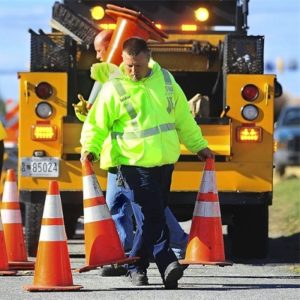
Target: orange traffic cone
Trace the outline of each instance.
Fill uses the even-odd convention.
[[[115,264],[119,265],[136,261],[139,258],[135,257],[127,258],[124,251],[118,234],[113,221],[109,210],[106,204],[104,196],[90,162],[86,161],[82,163],[83,171],[83,189],[84,211],[84,221],[85,243],[86,266],[79,269],[79,272],[85,272],[96,268],[102,266],[110,264]]]
[[[73,281],[72,276],[66,236],[64,224],[61,200],[57,181],[50,181],[49,188],[46,198],[44,208],[38,248],[36,262],[33,285],[23,287],[28,291],[72,291],[81,289],[83,287],[79,285],[73,285]]]
[[[107,4],[107,8],[104,12],[111,17],[116,20],[116,28],[113,33],[112,37],[105,55],[104,61],[110,62],[119,65],[122,61],[122,45],[124,41],[133,36],[142,38],[147,41],[150,38],[157,41],[163,41],[163,39],[167,37],[167,34],[157,28],[153,22],[139,12],[125,8],[110,4]]]
[[[206,162],[200,188],[195,205],[189,239],[186,251],[186,255],[184,260],[180,260],[180,264],[197,264],[218,265],[223,266],[233,264],[230,262],[226,262],[225,258],[220,209],[216,184],[214,161],[213,159],[207,159]]]
[[[3,198],[2,196],[1,214],[3,222],[3,226],[5,239],[9,265],[12,268],[25,270],[34,268],[34,262],[28,261],[27,256],[27,252],[24,239],[23,231],[20,208],[18,193],[17,188],[15,172],[12,168],[7,171],[7,176],[4,185]]]
[[[8,265],[8,260],[6,248],[4,236],[1,215],[0,213],[0,275],[15,275],[16,273],[16,271],[10,271]]]

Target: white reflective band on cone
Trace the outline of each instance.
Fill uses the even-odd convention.
[[[2,199],[3,202],[19,202],[18,192],[16,182],[5,182],[4,187]]]
[[[61,200],[60,195],[46,195],[46,197],[44,209],[43,214],[43,218],[62,218],[63,216],[63,214],[61,204]]]
[[[88,175],[83,177],[83,199],[89,199],[101,196],[103,196],[103,194],[100,187],[96,177],[95,175]]]
[[[213,193],[217,194],[215,172],[213,171],[205,171],[203,174],[202,181],[200,189],[200,192],[203,193],[213,192]]]
[[[219,217],[221,216],[220,211],[219,202],[214,202],[200,201],[196,201],[195,207],[194,209],[193,216],[202,217]]]
[[[20,210],[4,209],[2,209],[1,212],[2,220],[3,224],[17,224],[22,223],[21,219],[21,215]]]
[[[84,208],[84,223],[87,223],[111,219],[111,215],[108,208],[106,204],[102,204],[104,205],[99,205],[86,208]]]
[[[42,225],[41,228],[39,241],[66,241],[67,239],[64,225]]]

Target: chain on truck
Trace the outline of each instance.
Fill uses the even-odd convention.
[[[19,166],[18,186],[21,200],[25,205],[25,233],[29,255],[35,255],[38,241],[43,205],[50,178],[59,181],[67,234],[70,238],[74,233],[77,220],[82,214],[82,185],[79,142],[82,123],[75,116],[72,104],[78,102],[76,94],[81,93],[87,100],[93,83],[90,77],[90,66],[96,62],[92,40],[101,29],[116,29],[118,21],[107,14],[107,3],[141,12],[169,36],[162,41],[149,41],[153,57],[163,67],[171,71],[192,104],[196,98],[194,116],[216,157],[216,173],[223,224],[228,226],[228,235],[232,254],[237,257],[265,257],[268,250],[268,208],[272,201],[273,175],[273,133],[274,97],[280,94],[280,86],[273,75],[263,73],[264,63],[264,36],[247,36],[248,0],[204,1],[106,1],[67,0],[54,3],[51,22],[52,33],[30,30],[31,40],[31,57],[30,72],[19,72],[20,88]],[[191,219],[202,173],[203,166],[194,155],[182,147],[181,155],[174,172],[169,205],[180,221]],[[96,172],[102,188],[106,188],[106,173],[96,166]]]

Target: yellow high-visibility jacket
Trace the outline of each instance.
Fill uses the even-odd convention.
[[[103,83],[120,75],[120,71],[117,66],[111,63],[103,62],[99,63],[96,63],[92,65],[91,70],[91,78],[95,80],[95,82],[92,89],[87,102],[82,104],[86,107],[88,102],[90,106],[91,105],[93,104],[97,95],[100,91],[102,87]],[[76,117],[83,123],[86,118],[86,113],[83,109],[78,109],[78,106],[74,107]]]
[[[6,133],[5,129],[1,121],[0,122],[0,140],[4,140],[6,137],[7,136]]]
[[[91,78],[101,83],[102,84],[106,82],[108,80],[114,78],[119,77],[120,73],[119,67],[111,63],[105,62],[99,62],[101,63],[96,63],[91,66],[91,71],[90,69],[91,77]]]
[[[178,160],[180,153],[180,143],[184,144],[191,152],[195,153],[207,146],[207,142],[203,137],[200,129],[190,113],[187,100],[182,90],[169,72],[161,68],[158,63],[151,61],[151,75],[137,82],[132,81],[124,72],[124,68],[121,64],[120,69],[123,73],[121,77],[111,80],[104,84],[83,125],[81,136],[82,152],[88,151],[98,158],[101,152],[101,168],[105,169],[120,165],[130,165],[146,167],[151,167],[174,163]],[[110,140],[106,138],[110,135]]]

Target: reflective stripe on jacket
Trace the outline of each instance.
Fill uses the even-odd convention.
[[[201,131],[190,113],[186,97],[181,89],[169,72],[160,68],[158,64],[152,61],[151,65],[152,71],[150,76],[135,82],[125,75],[120,78],[115,78],[104,85],[83,126],[81,137],[82,151],[88,151],[98,157],[101,152],[101,167],[105,169],[120,165],[130,165],[150,167],[174,163],[178,160],[180,153],[180,143],[184,144],[191,152],[195,153],[207,146],[207,142],[202,136]],[[111,139],[105,140],[109,134]]]

